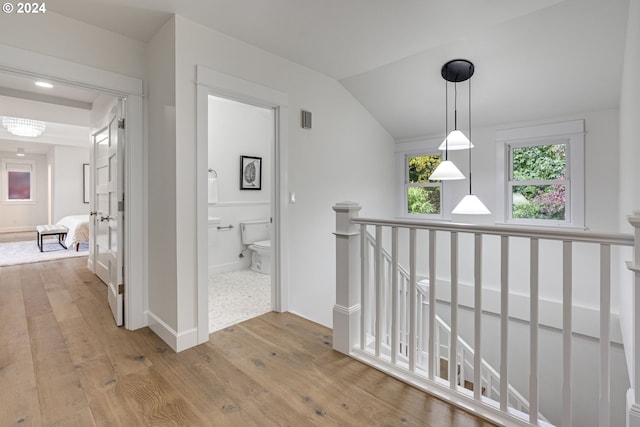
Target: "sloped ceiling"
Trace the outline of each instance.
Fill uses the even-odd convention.
[[[396,140],[444,134],[444,81],[440,76],[440,67],[451,58],[466,58],[475,63],[476,72],[472,79],[474,127],[532,120],[591,110],[617,108],[627,21],[628,0],[347,0],[61,0],[46,5],[52,11],[147,42],[173,12],[337,79],[368,109]]]

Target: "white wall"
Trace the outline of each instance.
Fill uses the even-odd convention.
[[[0,199],[0,232],[23,231],[28,231],[35,230],[36,225],[48,223],[48,203],[49,199],[48,192],[47,156],[39,154],[27,154],[19,159],[36,160],[36,181],[35,188],[31,188],[35,196],[35,202],[24,204],[5,204]],[[0,152],[0,159],[5,159],[9,160],[18,159],[15,152]],[[3,176],[0,172],[0,186],[4,186]]]
[[[273,160],[275,115],[272,110],[210,96],[208,104],[209,123],[208,166],[217,172],[218,202],[209,204],[209,216],[219,218],[221,222],[209,230],[209,249],[208,260],[209,272],[213,274],[245,268],[250,264],[250,252],[245,252],[246,257],[240,258],[239,254],[246,248],[241,244],[240,222],[247,220],[268,219],[271,215],[271,179]],[[261,190],[240,190],[240,155],[245,155],[262,158],[262,177]],[[224,227],[231,225],[232,229],[216,229],[217,225]]]
[[[72,215],[89,214],[89,203],[83,203],[83,164],[89,163],[89,142],[87,142],[87,148],[83,148],[63,146],[54,146],[52,149],[52,222],[55,223],[65,216]],[[89,140],[89,131],[87,128],[87,140]]]
[[[629,4],[627,34],[624,64],[622,74],[620,109],[620,143],[618,177],[619,199],[619,211],[617,216],[620,231],[628,233],[633,231],[625,217],[640,208],[640,169],[638,165],[640,161],[640,145],[637,140],[640,133],[640,83],[638,79],[640,69],[640,0],[630,0]],[[634,294],[632,274],[623,266],[619,271],[623,288],[622,292],[621,323],[630,378],[634,377],[634,367],[632,363],[633,349],[632,350],[634,325],[633,326],[634,308],[632,304]],[[627,257],[620,260],[631,260]]]
[[[176,268],[176,258],[178,230],[183,228],[183,223],[178,224],[176,217],[177,204],[176,197],[177,190],[175,153],[181,149],[176,143],[175,117],[175,22],[172,18],[159,31],[149,43],[147,54],[149,74],[147,91],[148,113],[148,199],[149,217],[148,221],[149,249],[149,300],[150,326],[158,333],[166,339],[155,325],[156,322],[164,322],[173,332],[178,331],[177,316],[178,282]],[[195,217],[185,221],[195,221]]]
[[[177,16],[176,17],[176,100],[175,184],[180,190],[175,199],[175,224],[179,224],[181,239],[171,235],[174,227],[167,223],[167,236],[176,243],[176,274],[156,276],[162,287],[171,286],[168,282],[177,277],[178,316],[176,329],[178,333],[192,329],[196,324],[196,297],[195,238],[197,231],[195,225],[195,205],[196,107],[194,79],[197,64],[288,93],[289,105],[288,153],[290,190],[297,192],[298,202],[289,208],[290,256],[290,310],[320,323],[330,326],[335,293],[334,219],[331,207],[335,202],[347,199],[356,199],[365,203],[367,213],[390,216],[392,209],[386,201],[393,195],[393,170],[388,166],[393,154],[392,139],[337,81]],[[310,131],[299,129],[299,115],[302,108],[314,112],[314,129]],[[167,292],[161,298],[175,303],[175,293]],[[154,150],[155,138],[150,138],[149,150]],[[158,107],[150,97],[150,110]],[[173,166],[165,173],[172,174]]]
[[[25,16],[15,15],[4,15],[0,27],[0,43],[6,45],[44,54],[55,57],[139,78],[144,77],[144,55],[145,43],[140,42],[106,30],[48,11],[44,14],[29,16],[29,26],[24,21]],[[48,71],[42,70],[43,74]]]

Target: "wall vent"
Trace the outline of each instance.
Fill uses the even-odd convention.
[[[302,110],[301,119],[301,124],[302,128],[307,129],[311,129],[312,127],[312,113],[309,111]]]

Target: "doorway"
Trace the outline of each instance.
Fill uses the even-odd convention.
[[[273,108],[266,108],[217,96],[209,95],[208,100],[208,173],[207,185],[208,219],[208,260],[209,332],[213,332],[272,310],[271,206],[273,156],[275,140],[275,113]]]
[[[22,55],[16,54],[19,50],[0,45],[0,72],[47,81],[73,88],[80,88],[128,100],[125,120],[128,124],[125,139],[130,142],[125,148],[125,155],[128,160],[124,172],[127,177],[125,193],[125,206],[124,219],[128,226],[128,234],[121,247],[125,255],[124,283],[128,284],[124,310],[125,329],[137,329],[147,325],[145,298],[147,291],[146,258],[145,213],[146,199],[144,187],[145,166],[143,160],[144,151],[142,126],[143,112],[142,94],[143,85],[141,80],[100,69],[32,52],[26,52]],[[29,61],[25,62],[23,57],[28,57]]]
[[[287,94],[276,90],[203,67],[198,65],[196,72],[197,76],[197,169],[196,173],[197,209],[196,217],[198,231],[197,235],[198,309],[197,318],[199,343],[209,341],[209,313],[208,270],[209,240],[208,236],[209,210],[208,197],[209,155],[209,95],[269,110],[273,113],[273,146],[271,150],[273,162],[270,173],[271,189],[269,208],[270,212],[271,254],[271,310],[279,312],[288,311],[288,280],[286,268],[288,262],[287,227],[288,204],[287,193],[286,164],[288,116],[288,99]],[[240,157],[234,165],[233,179],[240,187]],[[220,226],[228,225],[220,222]]]

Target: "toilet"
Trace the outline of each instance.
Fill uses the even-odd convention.
[[[253,270],[263,274],[271,274],[271,252],[270,229],[270,219],[264,219],[262,220],[244,221],[240,223],[241,236],[243,244],[248,245],[248,248],[251,252],[251,263],[250,268]]]

